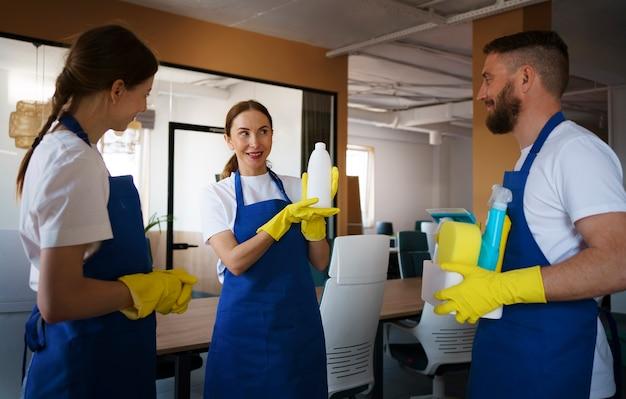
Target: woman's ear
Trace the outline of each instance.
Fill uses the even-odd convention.
[[[233,145],[231,142],[231,138],[226,134],[223,135],[223,136],[226,143],[230,150],[234,150],[234,146]]]
[[[123,80],[119,79],[116,79],[111,86],[110,95],[111,100],[113,104],[116,104],[120,99],[125,90],[125,85]]]

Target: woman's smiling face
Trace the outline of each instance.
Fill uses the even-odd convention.
[[[229,135],[224,136],[227,143],[230,149],[234,150],[237,158],[239,170],[242,175],[254,176],[263,174],[267,172],[266,160],[271,150],[273,133],[271,124],[267,116],[260,112],[252,109],[243,112],[236,116],[233,120]]]

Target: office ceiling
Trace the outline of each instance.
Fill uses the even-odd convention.
[[[400,110],[422,105],[467,99],[471,97],[471,24],[461,23],[444,26],[447,17],[489,6],[494,0],[408,0],[404,1],[386,0],[201,0],[129,0],[133,3],[228,26],[310,44],[329,49],[329,55],[349,53],[349,101],[351,106],[377,110]],[[344,49],[344,47],[423,25],[423,31],[413,34],[397,34],[398,39],[352,49]],[[432,21],[442,25],[434,30]]]
[[[459,15],[464,16],[490,6],[494,10],[493,0],[313,0],[128,0],[136,4],[232,27],[306,43],[329,49],[328,56],[349,54],[348,104],[354,121],[375,123],[380,126],[393,126],[398,113],[415,108],[470,100],[472,95],[471,80],[471,24],[460,21],[448,24],[448,19]],[[451,133],[466,135],[472,134],[466,119],[471,117],[471,112],[445,120],[429,118],[427,127],[423,127],[412,115],[400,119],[410,119],[411,124],[394,125],[407,129],[426,132],[435,128]],[[446,128],[446,123],[460,120],[465,125]],[[516,5],[537,3],[537,0],[515,0]],[[371,115],[382,112],[386,115]]]
[[[471,112],[457,112],[446,120],[438,117],[449,115],[452,104],[471,101],[471,57],[472,41],[471,20],[543,1],[539,0],[314,0],[126,0],[132,3],[233,27],[311,44],[329,49],[328,56],[349,54],[349,80],[348,85],[350,116],[352,120],[427,132],[435,130],[452,135],[471,135]],[[596,90],[607,85],[626,84],[626,59],[621,48],[626,39],[626,2],[609,0],[552,0],[553,26],[570,44],[572,80],[569,88],[570,94],[564,98],[564,107],[591,126],[606,120],[606,93]],[[423,123],[415,120],[413,109],[431,107],[438,116],[425,119]],[[398,125],[398,120],[412,119],[412,125]]]
[[[472,20],[478,18],[545,1],[541,0],[234,0],[125,0],[131,3],[232,27],[310,44],[329,49],[327,57],[349,54],[349,78],[348,87],[350,115],[357,113],[360,120],[374,113],[385,113],[387,118],[378,118],[378,125],[390,125],[380,120],[392,120],[400,113],[420,108],[471,101],[472,94],[471,81]],[[626,83],[626,57],[622,48],[626,38],[626,2],[610,0],[552,0],[553,26],[570,44],[573,80],[570,89],[578,91]],[[467,119],[471,114],[458,114],[450,121],[437,121],[436,128],[445,133],[471,135]],[[592,104],[588,95],[578,103],[577,96],[571,95],[565,101],[579,112],[593,114],[590,118],[598,119],[597,101]],[[429,131],[436,127],[417,124],[408,130]]]

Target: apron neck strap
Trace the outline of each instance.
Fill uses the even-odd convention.
[[[270,169],[268,167],[268,171],[272,179],[277,185],[279,189],[285,200],[289,203],[291,203],[291,202],[285,191],[284,186],[282,182],[278,176]]]
[[[238,169],[236,170],[234,175],[235,179],[235,188],[236,200],[238,208],[244,206],[244,200],[242,187],[240,174]]]
[[[91,147],[88,136],[78,122],[70,113],[65,113],[59,118],[59,122],[67,128],[74,133],[89,146]]]
[[[546,140],[550,134],[559,124],[565,120],[563,113],[559,111],[552,116],[546,123],[543,127],[533,145],[520,171],[528,172],[537,155],[541,149]]]

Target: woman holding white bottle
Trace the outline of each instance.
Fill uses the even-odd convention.
[[[298,178],[277,175],[267,167],[267,159],[271,151],[273,134],[271,117],[264,105],[252,100],[236,103],[227,114],[225,126],[225,141],[234,154],[225,167],[222,180],[207,189],[203,219],[203,237],[219,256],[218,273],[224,285],[220,299],[212,343],[207,360],[204,395],[211,398],[246,398],[250,397],[285,398],[327,398],[325,344],[316,295],[309,267],[309,262],[320,271],[326,269],[329,257],[329,246],[325,239],[325,218],[338,213],[338,208],[312,208],[318,199],[306,199],[306,178],[303,192]],[[305,198],[293,204],[290,199]],[[306,220],[306,225],[297,225]]]

